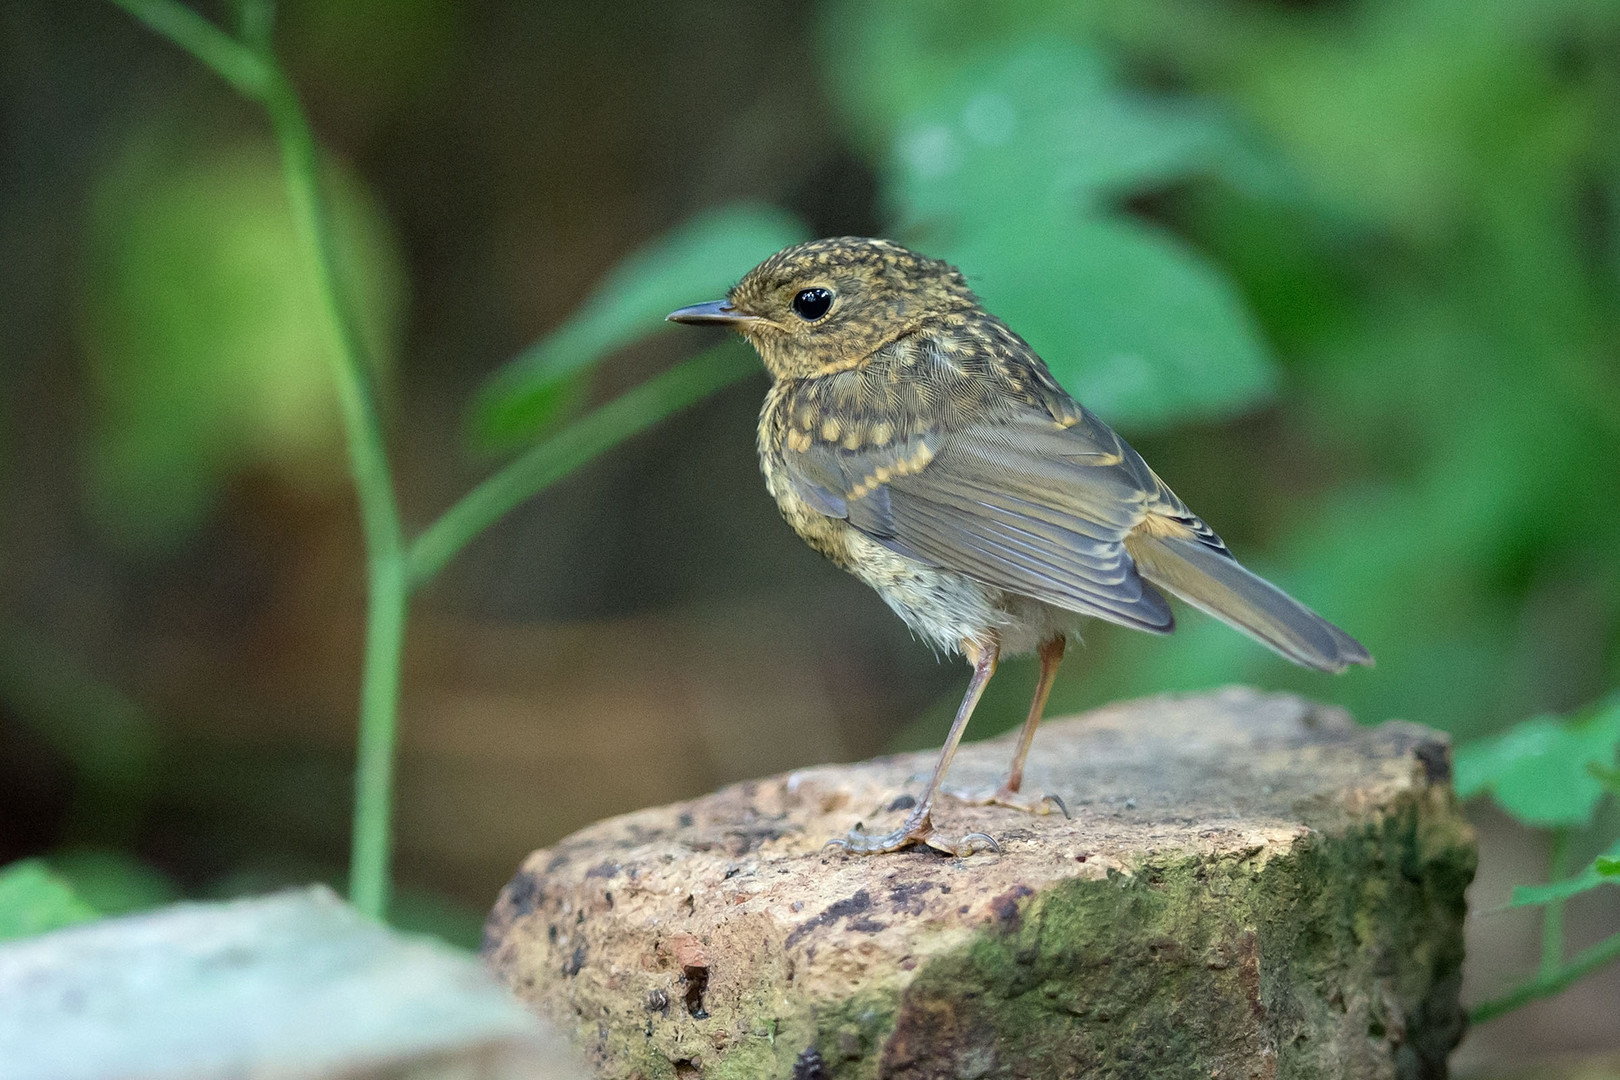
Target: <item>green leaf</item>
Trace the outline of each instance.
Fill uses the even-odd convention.
[[[1457,750],[1455,780],[1457,794],[1464,799],[1488,792],[1506,812],[1528,825],[1543,827],[1584,825],[1589,822],[1604,793],[1602,782],[1591,772],[1589,765],[1612,766],[1620,739],[1620,696],[1616,696],[1580,722],[1568,722],[1552,717],[1529,718],[1498,736],[1466,745]]]
[[[55,853],[48,858],[51,871],[96,912],[108,916],[146,910],[181,900],[181,894],[175,883],[159,870],[127,853],[113,850],[82,849]]]
[[[889,169],[890,195],[903,227],[966,215],[1016,216],[1031,210],[1047,215],[1075,211],[1107,213],[1109,201],[1196,175],[1219,175],[1244,187],[1267,189],[1279,180],[1275,169],[1242,137],[1230,119],[1208,104],[1194,99],[1146,96],[1122,89],[1101,55],[1065,42],[1036,40],[1003,48],[987,60],[965,66],[944,91],[901,122]]]
[[[1219,173],[1255,187],[1269,182],[1267,167],[1217,112],[1196,102],[1135,96],[1117,86],[1107,65],[1091,52],[1059,43],[1033,42],[964,69],[948,88],[902,123],[889,170],[895,215],[920,246],[961,266],[988,307],[1025,336],[1065,386],[1110,420],[1140,428],[1194,415],[1222,416],[1250,406],[1273,392],[1276,374],[1256,324],[1225,276],[1176,237],[1113,209],[1127,195],[1194,175]]]
[[[641,430],[760,369],[752,350],[735,338],[707,350],[655,376],[551,434],[502,467],[443,514],[411,544],[407,559],[411,579],[418,584],[429,580],[467,543],[526,499]]]
[[[677,307],[720,298],[744,273],[776,250],[805,238],[805,228],[791,216],[773,207],[743,204],[705,212],[625,258],[599,284],[590,297],[564,323],[501,369],[482,392],[471,425],[476,443],[487,448],[509,448],[530,439],[559,413],[570,397],[575,378],[616,350],[665,328],[664,316]]]
[[[81,297],[88,382],[95,400],[90,493],[98,525],[121,545],[159,549],[179,542],[203,520],[220,485],[239,469],[264,469],[303,489],[331,488],[344,483],[342,418],[332,387],[330,343],[319,317],[319,287],[289,207],[281,164],[270,146],[254,142],[182,153],[147,134],[96,181],[90,215],[87,283]],[[350,275],[350,290],[372,359],[386,367],[403,323],[405,284],[402,255],[388,224],[358,178],[334,165],[327,173],[334,236]]]
[[[1605,790],[1612,794],[1620,795],[1620,769],[1591,762],[1588,766],[1589,773],[1596,778]]]
[[[1620,882],[1620,841],[1599,857],[1579,874],[1563,880],[1542,885],[1514,887],[1508,908],[1544,905],[1553,901],[1564,900],[1607,883]]]
[[[25,937],[96,919],[97,913],[76,895],[68,884],[37,858],[13,863],[0,870],[0,941]]]
[[[946,250],[947,257],[971,270],[974,285],[988,308],[1018,330],[1047,363],[1059,382],[1107,420],[1141,429],[1189,416],[1232,415],[1273,393],[1276,377],[1255,325],[1229,281],[1167,234],[1122,219],[1047,223],[1032,219],[1003,225],[998,235],[985,230]]]

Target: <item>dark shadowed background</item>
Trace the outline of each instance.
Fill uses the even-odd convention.
[[[350,284],[378,365],[406,519],[424,524],[540,429],[481,421],[488,378],[604,291],[603,279],[671,231],[727,206],[783,236],[888,235],[949,259],[1248,561],[1365,641],[1379,666],[1335,679],[1300,671],[1194,612],[1170,641],[1096,625],[1059,680],[1053,715],[1123,696],[1244,681],[1342,703],[1368,722],[1399,716],[1478,740],[1530,715],[1574,712],[1620,685],[1620,9],[1609,0],[1132,0],[1068,3],[459,3],[442,0],[297,0],[280,5],[276,41],[326,151]],[[41,855],[102,912],[344,875],[364,599],[362,549],[314,295],[262,111],[110,4],[81,0],[0,0],[0,862]],[[799,765],[938,743],[967,673],[930,655],[870,591],[817,559],[779,520],[754,464],[758,374],[625,443],[531,501],[472,545],[415,603],[404,665],[397,919],[464,943],[522,855],[595,818]],[[1472,804],[1483,842],[1465,996],[1483,999],[1536,965],[1535,913],[1496,911],[1514,886],[1546,878],[1549,840],[1483,800]],[[1614,970],[1473,1033],[1462,1060],[1515,1059],[1620,1043]],[[651,320],[573,380],[567,410],[606,400],[718,339]],[[1034,672],[1007,664],[969,733],[985,737],[1020,719]],[[1582,893],[1567,913],[1572,950],[1620,927],[1620,888]],[[1564,839],[1582,866],[1620,829],[1612,797]]]

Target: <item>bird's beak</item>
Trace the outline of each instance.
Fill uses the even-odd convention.
[[[679,309],[666,316],[666,321],[690,324],[711,324],[739,328],[749,323],[758,321],[757,317],[745,314],[731,307],[728,301],[720,300],[693,305]]]

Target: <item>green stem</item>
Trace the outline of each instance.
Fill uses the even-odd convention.
[[[349,892],[356,909],[378,920],[385,919],[389,909],[392,809],[403,645],[408,609],[409,588],[403,554],[370,560],[367,628],[363,662]]]
[[[1546,978],[1557,972],[1562,962],[1564,950],[1564,899],[1556,898],[1549,901],[1543,910],[1542,945],[1538,978]],[[1548,878],[1548,882],[1558,882],[1569,876],[1569,860],[1572,844],[1572,829],[1561,827],[1552,831]]]
[[[252,46],[237,41],[175,0],[115,0],[121,7],[222,76],[242,94],[265,105],[279,146],[289,203],[297,231],[311,253],[324,324],[331,338],[334,377],[345,426],[351,472],[358,498],[368,564],[368,612],[363,667],[350,898],[362,912],[375,918],[385,918],[388,902],[392,782],[402,650],[408,599],[404,535],[395,497],[381,421],[356,320],[343,291],[329,209],[321,187],[319,161],[314,138],[296,93],[271,53],[270,6],[261,0],[245,5],[241,15]]]
[[[409,552],[409,579],[414,586],[426,583],[473,538],[542,488],[558,480],[602,452],[668,415],[759,369],[741,348],[730,344],[714,347],[634,388],[569,425],[509,463],[462,498],[414,540]]]
[[[222,77],[244,96],[256,101],[264,101],[268,86],[273,80],[274,66],[272,61],[239,42],[187,7],[173,0],[112,0],[119,6],[161,36],[166,38]]]
[[[298,229],[313,254],[325,322],[332,337],[335,379],[345,424],[351,472],[357,495],[368,563],[368,610],[361,692],[350,898],[362,913],[381,920],[387,914],[391,847],[392,789],[402,651],[408,602],[404,533],[395,497],[382,424],[356,320],[342,290],[334,232],[320,182],[319,162],[313,137],[294,90],[277,69],[264,98],[280,146],[289,199]]]
[[[1580,979],[1608,963],[1620,958],[1620,933],[1616,933],[1579,953],[1567,963],[1550,973],[1544,973],[1499,997],[1477,1005],[1469,1011],[1469,1021],[1474,1024],[1481,1024],[1518,1008],[1532,1001],[1555,995]]]
[[[271,9],[268,0],[243,0],[240,12],[245,45],[175,0],[113,0],[121,7],[225,78],[238,91],[266,107],[280,150],[289,202],[297,230],[311,252],[324,323],[331,338],[334,374],[345,426],[350,466],[358,500],[367,558],[368,608],[362,676],[350,895],[358,910],[379,919],[388,912],[393,782],[402,655],[411,586],[427,582],[474,537],[528,497],[629,436],[756,369],[742,351],[731,346],[712,349],[639,386],[569,426],[507,465],[464,497],[407,548],[392,481],[381,419],[358,326],[343,289],[329,210],[321,188],[318,149],[299,100],[271,51]]]

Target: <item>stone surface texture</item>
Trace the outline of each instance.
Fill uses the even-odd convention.
[[[49,933],[0,947],[0,1080],[484,1080],[579,1080],[584,1074],[563,1038],[523,1009],[468,955],[438,942],[397,934],[362,917],[324,887],[256,899],[214,904],[187,904]]]
[[[1465,891],[1474,870],[1473,836],[1454,806],[1444,737],[1406,722],[1359,728],[1342,710],[1237,687],[1205,695],[1146,698],[1042,726],[1024,787],[1062,796],[1073,819],[941,801],[934,817],[944,831],[982,830],[998,838],[1003,851],[956,859],[925,849],[860,859],[822,846],[860,820],[869,828],[892,828],[927,778],[933,754],[907,754],[740,783],[692,801],[607,819],[532,855],[502,893],[486,927],[486,962],[534,1010],[573,1031],[591,1066],[615,1080],[678,1078],[1192,1078],[1439,1078],[1464,1023],[1458,1001]],[[1007,737],[963,747],[949,781],[965,789],[994,785],[1012,749]]]

